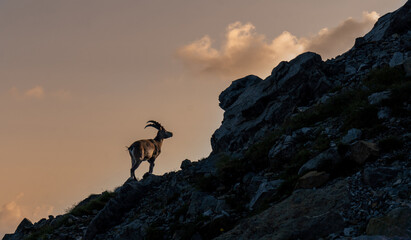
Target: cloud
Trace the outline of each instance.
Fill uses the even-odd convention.
[[[41,206],[29,207],[25,206],[20,203],[23,197],[24,197],[24,193],[20,193],[11,201],[2,205],[0,208],[0,237],[7,233],[11,233],[15,231],[18,225],[23,219],[25,217],[32,221],[36,221],[45,216],[47,216],[53,213],[54,207],[50,205],[45,204],[39,205]]]
[[[10,232],[14,231],[17,226],[22,219],[22,211],[21,207],[17,204],[17,202],[22,196],[23,198],[23,194],[21,192],[14,200],[9,202],[5,204],[0,207],[0,236],[8,232]]]
[[[353,46],[355,38],[363,35],[370,30],[379,17],[378,13],[374,11],[370,13],[364,11],[362,21],[358,21],[352,18],[348,18],[348,19],[341,23],[336,27],[330,29],[326,28],[323,29],[318,32],[317,35],[307,40],[305,48],[309,51],[317,52],[321,54],[323,58],[329,58],[334,57],[339,54]]]
[[[25,95],[26,96],[30,98],[35,98],[39,99],[44,98],[45,94],[43,87],[39,86],[37,86],[33,88],[28,90],[24,93]]]
[[[72,95],[70,91],[66,90],[61,90],[63,89],[52,91],[46,92],[42,86],[36,86],[32,88],[24,91],[23,91],[15,87],[13,87],[8,91],[10,95],[16,99],[44,99],[47,97],[55,99],[63,100],[67,100],[72,98]]]
[[[361,20],[357,20],[349,18],[341,23],[337,26],[331,29],[325,28],[312,36],[298,38],[298,37],[289,32],[285,31],[272,40],[268,40],[264,34],[257,33],[253,24],[249,23],[243,24],[240,22],[236,22],[229,25],[226,30],[225,38],[218,50],[212,46],[213,41],[207,34],[202,38],[182,47],[177,50],[177,55],[182,61],[188,69],[198,73],[210,74],[222,77],[239,77],[250,74],[257,74],[261,72],[267,72],[281,61],[286,60],[290,60],[299,54],[306,51],[313,51],[319,53],[324,58],[328,58],[333,57],[352,47],[355,38],[364,34],[371,28],[378,18],[378,14],[374,12],[369,13],[365,12]]]

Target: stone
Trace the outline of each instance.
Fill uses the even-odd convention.
[[[253,197],[248,205],[249,209],[251,210],[255,208],[258,208],[264,201],[269,199],[273,197],[277,192],[278,189],[284,181],[285,180],[278,179],[280,180],[268,181],[270,182],[264,181],[266,182],[261,183],[257,191]]]
[[[377,145],[377,144],[370,142],[360,140],[350,145],[350,152],[352,160],[361,165],[365,163],[365,162],[377,157],[379,154],[379,149]]]
[[[196,191],[194,192],[193,192],[190,198],[190,204],[187,213],[189,216],[194,217],[210,210],[214,212],[217,206],[218,202],[218,200],[214,197],[205,193]]]
[[[352,75],[354,75],[357,71],[355,67],[348,65],[347,65],[345,69],[345,74],[349,76]]]
[[[20,222],[20,223],[17,228],[16,231],[17,232],[22,232],[26,230],[27,229],[31,228],[33,225],[33,224],[29,219],[25,218]]]
[[[370,219],[368,224],[366,230],[367,235],[383,235],[389,237],[396,237],[411,238],[411,207],[401,207],[392,210],[386,215],[382,217],[374,218]]]
[[[185,170],[191,167],[192,166],[192,162],[188,159],[186,159],[182,161],[180,168],[183,170]]]
[[[288,135],[284,137],[283,137],[281,141],[277,141],[275,145],[271,148],[268,155],[270,161],[270,165],[274,167],[280,165],[287,160],[292,157],[294,153],[295,137],[296,136],[292,136]]]
[[[391,67],[394,67],[400,65],[404,62],[404,54],[400,52],[395,52],[389,63],[390,68]]]
[[[329,180],[330,176],[331,175],[325,172],[310,171],[298,179],[298,180],[295,187],[296,189],[301,188],[308,189],[313,188],[317,188],[323,185]]]
[[[341,139],[341,142],[345,144],[347,144],[359,139],[361,137],[362,133],[363,132],[359,129],[353,128],[349,130],[348,130],[347,134]]]
[[[311,159],[307,162],[299,169],[298,174],[299,176],[303,175],[308,172],[313,171],[332,171],[342,160],[336,148],[331,148],[327,150],[326,150],[315,157]]]
[[[349,228],[344,228],[343,232],[345,237],[349,237],[354,235],[355,231],[356,230],[352,227],[347,227]]]
[[[387,107],[384,107],[380,108],[377,114],[378,119],[389,119],[391,115],[391,109]]]
[[[250,75],[243,78],[233,81],[231,85],[225,90],[220,94],[219,98],[220,104],[219,104],[222,109],[226,109],[235,102],[238,98],[249,86],[254,85],[262,81],[262,79],[257,76],[253,75]]]
[[[371,94],[368,98],[368,100],[371,105],[380,104],[383,100],[388,99],[389,99],[391,95],[391,91],[381,91],[383,92],[379,92]]]

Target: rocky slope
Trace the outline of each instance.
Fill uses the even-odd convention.
[[[411,4],[409,0],[403,7],[380,18],[370,33],[357,39],[353,49],[340,56],[324,62],[316,53],[305,53],[288,62],[281,62],[264,81],[253,75],[235,81],[219,96],[220,106],[225,110],[223,123],[212,137],[212,152],[208,158],[195,162],[183,160],[180,171],[168,173],[162,176],[147,175],[140,181],[129,180],[114,191],[91,196],[81,202],[66,214],[59,216],[50,216],[34,224],[25,218],[13,234],[6,235],[4,239],[252,239],[411,239],[411,24]]]

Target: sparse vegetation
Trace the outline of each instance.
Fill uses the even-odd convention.
[[[403,83],[408,80],[407,79],[405,72],[402,68],[403,67],[392,67],[385,66],[385,67],[371,71],[368,75],[364,80],[365,85],[370,88],[373,92],[383,91],[395,85],[398,85]]]
[[[68,218],[69,218],[66,214],[64,217],[63,215],[60,219],[56,220],[57,222],[53,226],[49,225],[46,225],[36,230],[29,235],[27,235],[29,236],[23,239],[25,240],[43,240],[48,239],[47,236],[47,235],[52,234],[55,230],[60,228],[61,226],[69,224],[68,223]]]
[[[76,216],[90,215],[93,214],[93,211],[97,211],[101,210],[110,199],[116,195],[114,194],[116,193],[112,192],[105,191],[97,197],[92,199],[87,202],[83,204],[79,204],[75,206],[70,210],[69,209],[69,214]]]

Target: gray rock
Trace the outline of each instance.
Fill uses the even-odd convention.
[[[279,141],[277,141],[275,145],[271,148],[268,155],[269,157],[271,166],[277,166],[281,164],[288,159],[293,156],[294,153],[295,137],[296,136],[292,136],[288,135],[284,137]]]
[[[400,65],[404,62],[404,54],[400,52],[395,52],[389,63],[389,66],[392,67]]]
[[[387,107],[383,107],[380,109],[379,110],[377,114],[378,119],[389,119],[391,115],[391,109]]]
[[[188,159],[184,159],[186,160],[182,161],[180,168],[183,170],[185,170],[191,167],[192,166],[192,162]]]
[[[196,191],[194,192],[193,192],[190,198],[190,204],[187,213],[189,216],[194,217],[200,215],[209,210],[213,211],[214,212],[217,206],[218,202],[218,200],[214,197],[205,193]]]
[[[379,154],[379,149],[377,145],[377,144],[371,142],[363,141],[359,141],[350,145],[350,155],[353,161],[354,161],[359,164],[363,164],[367,161],[377,157]]]
[[[345,74],[349,76],[352,75],[354,75],[357,71],[355,67],[348,65],[345,67]]]
[[[315,188],[319,187],[323,185],[329,180],[330,176],[331,175],[325,172],[310,171],[303,176],[299,178],[297,182],[295,187],[296,189],[301,188],[307,189],[311,188]]]
[[[347,144],[359,139],[361,137],[362,133],[363,132],[359,129],[353,128],[349,130],[348,130],[347,134],[341,139],[341,142],[345,144]]]
[[[310,171],[330,171],[334,169],[336,165],[340,163],[342,159],[338,153],[337,149],[333,148],[331,148],[321,153],[307,162],[299,169],[298,174],[298,175],[302,175]]]
[[[226,109],[235,102],[238,98],[247,88],[248,87],[256,84],[262,81],[262,79],[257,76],[251,75],[250,75],[243,78],[233,81],[231,85],[219,95],[220,106],[222,109]]]
[[[254,194],[258,189],[262,182],[264,182],[266,179],[262,176],[256,175],[258,176],[253,176],[250,181],[246,186],[247,192],[251,193],[249,194]]]
[[[369,103],[373,105],[376,104],[380,104],[383,100],[388,99],[389,99],[391,95],[391,91],[382,91],[384,92],[379,92],[371,94],[368,98]]]
[[[284,181],[284,180],[279,179],[281,180],[277,180],[266,182],[261,183],[257,191],[252,199],[248,205],[249,209],[251,210],[259,206],[263,201],[272,197],[276,194],[278,189]]]
[[[367,235],[382,235],[390,237],[398,237],[411,238],[411,207],[401,207],[392,210],[386,215],[382,217],[370,219],[368,224],[366,230]]]

